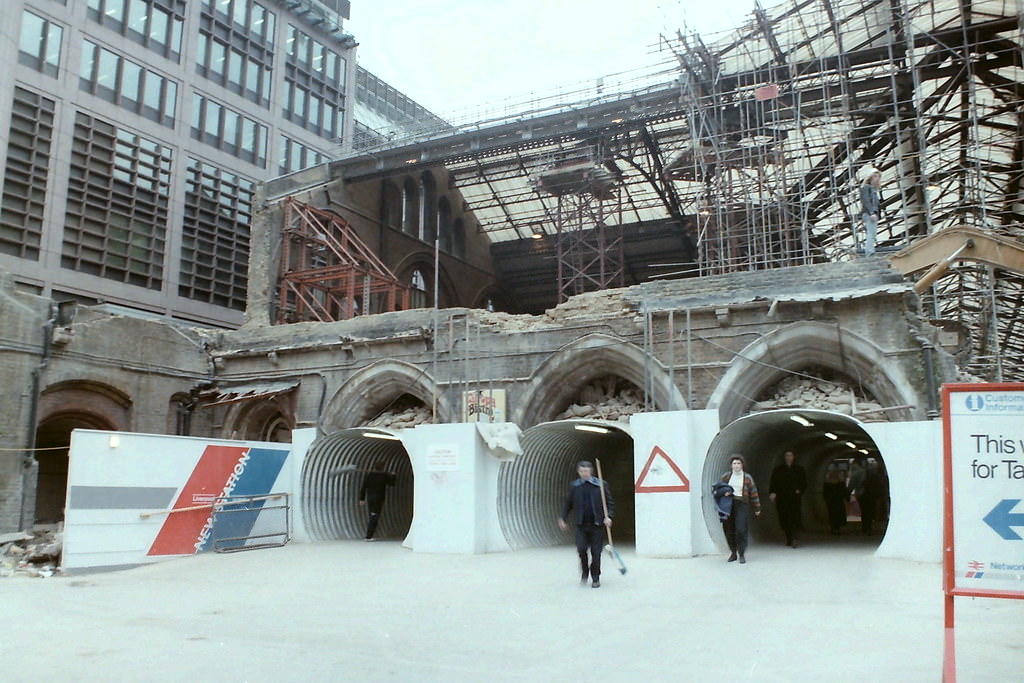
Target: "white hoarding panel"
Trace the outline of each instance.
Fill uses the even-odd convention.
[[[293,493],[289,444],[219,440],[161,435],[75,430],[71,439],[62,566],[67,569],[139,564],[211,549],[213,538],[230,539],[248,536],[263,526],[264,501],[257,501],[244,511],[226,507],[232,514],[219,514],[215,526],[212,502],[219,496],[259,496],[270,493]],[[279,503],[266,503],[267,513]],[[280,521],[282,513],[278,507],[273,513]]]

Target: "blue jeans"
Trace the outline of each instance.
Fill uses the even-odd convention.
[[[878,225],[878,218],[874,217],[870,214],[864,213],[862,217],[865,229],[865,237],[864,250],[866,255],[873,255],[875,251]]]

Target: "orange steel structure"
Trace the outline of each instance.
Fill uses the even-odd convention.
[[[348,319],[361,314],[387,312],[409,308],[411,287],[402,283],[359,238],[349,224],[336,213],[315,208],[288,197],[284,203],[284,216],[280,263],[278,323],[313,321],[327,322]]]

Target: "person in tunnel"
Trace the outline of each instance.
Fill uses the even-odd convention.
[[[589,577],[593,588],[600,588],[601,562],[601,555],[606,539],[606,528],[612,527],[612,517],[614,513],[614,501],[606,482],[593,476],[593,465],[588,461],[582,461],[577,464],[578,478],[571,483],[565,498],[561,515],[558,519],[558,525],[564,532],[570,528],[566,520],[572,510],[574,511],[575,531],[575,539],[581,567],[581,584],[585,584]],[[602,500],[602,488],[605,492]]]
[[[771,474],[769,489],[769,499],[775,503],[780,525],[785,535],[786,545],[793,548],[797,547],[797,534],[801,527],[801,517],[802,495],[807,487],[807,480],[805,471],[796,461],[796,457],[793,451],[786,451],[783,456],[784,462],[776,467]]]
[[[830,531],[832,535],[840,535],[842,526],[846,524],[846,503],[849,497],[849,493],[846,484],[846,477],[836,462],[830,462],[826,468],[823,486],[823,494],[828,516]]]
[[[359,494],[359,506],[367,506],[369,514],[365,537],[365,541],[373,541],[385,499],[387,487],[395,485],[396,475],[386,471],[386,463],[382,460],[378,460],[374,465],[373,470],[365,475]]]
[[[731,470],[722,475],[719,482],[730,485],[732,491],[727,491],[724,495],[731,498],[731,513],[722,522],[723,528],[730,551],[729,562],[738,560],[742,564],[746,562],[745,553],[748,545],[750,509],[753,508],[755,517],[760,516],[760,502],[757,488],[752,476],[744,471],[745,461],[741,455],[735,453],[730,459]]]
[[[874,523],[878,513],[878,509],[883,497],[885,486],[884,479],[877,461],[872,458],[867,460],[864,475],[855,494],[860,505],[862,534],[869,535],[874,534]]]

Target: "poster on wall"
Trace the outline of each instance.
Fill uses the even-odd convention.
[[[1024,384],[952,384],[943,386],[943,407],[946,495],[945,589],[948,594],[1002,597],[1024,597]]]
[[[506,391],[502,389],[488,389],[463,392],[463,422],[476,422],[497,423],[506,421]]]

